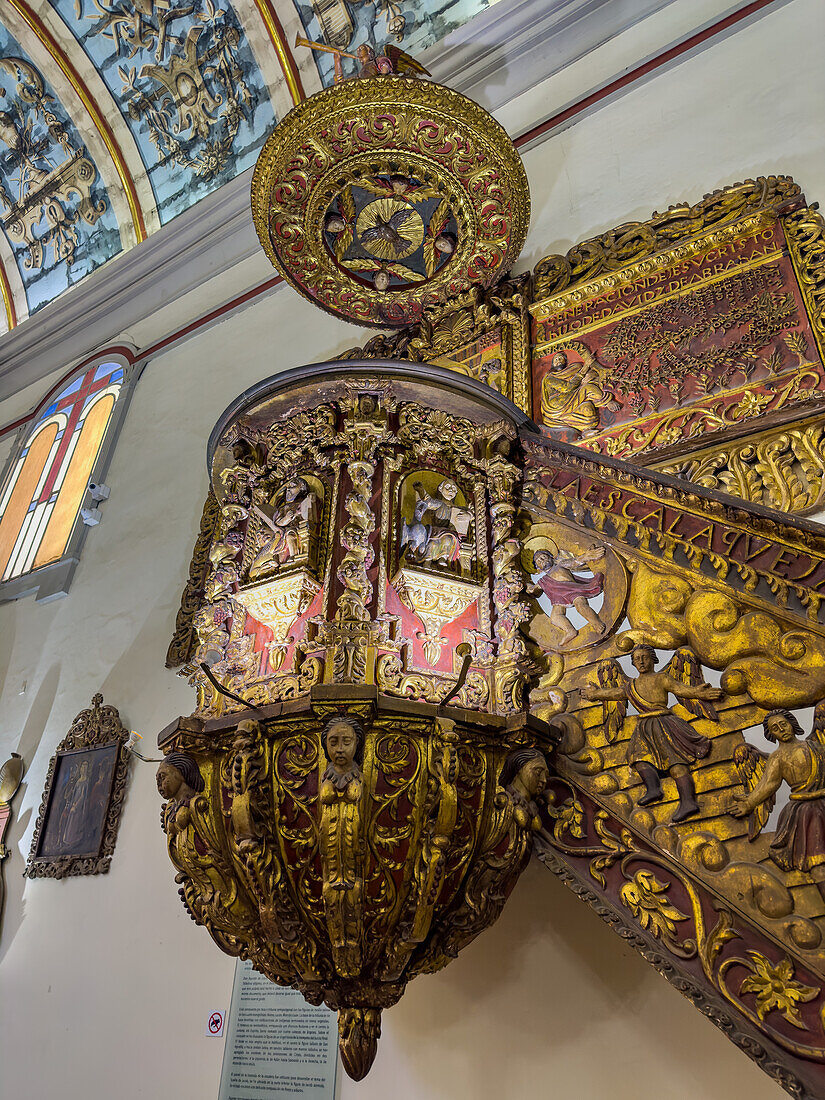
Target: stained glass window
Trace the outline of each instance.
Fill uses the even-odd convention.
[[[6,582],[62,559],[80,518],[79,514],[124,382],[124,366],[114,362],[102,362],[72,379],[46,407],[40,409],[6,478],[0,498],[0,581]]]

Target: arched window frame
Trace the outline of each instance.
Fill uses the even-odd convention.
[[[63,376],[44,396],[33,409],[18,432],[0,478],[0,502],[4,498],[9,481],[23,453],[45,427],[63,414],[56,412],[37,424],[38,418],[76,379],[105,364],[114,364],[123,369],[123,379],[96,458],[92,466],[86,489],[80,501],[64,551],[59,559],[4,581],[0,581],[0,604],[35,593],[37,602],[46,602],[67,594],[79,560],[82,547],[90,527],[82,518],[80,511],[97,507],[88,489],[88,484],[104,484],[110,462],[135,387],[146,361],[136,359],[132,349],[119,344],[116,349],[103,349]],[[91,404],[84,410],[84,418],[92,408]],[[94,396],[98,401],[105,390]]]

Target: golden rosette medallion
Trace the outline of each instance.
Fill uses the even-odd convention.
[[[406,76],[385,75],[344,81],[320,92],[293,108],[268,139],[257,162],[252,185],[252,207],[257,234],[271,263],[299,292],[332,314],[363,325],[402,326],[418,321],[423,309],[463,293],[473,285],[487,287],[512,266],[523,246],[529,222],[530,204],[527,177],[519,155],[506,132],[485,110],[464,96],[430,80]]]

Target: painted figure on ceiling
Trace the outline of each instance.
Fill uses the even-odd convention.
[[[645,784],[645,791],[638,804],[644,806],[660,801],[663,797],[661,777],[668,774],[674,779],[679,797],[679,805],[671,820],[679,822],[697,813],[699,809],[689,766],[708,756],[711,744],[707,737],[695,731],[688,722],[674,714],[668,705],[670,694],[680,700],[697,700],[712,702],[722,697],[723,691],[704,682],[686,683],[676,679],[669,671],[655,672],[655,649],[642,643],[632,650],[631,660],[638,673],[636,679],[624,678],[614,686],[582,688],[582,698],[591,701],[627,700],[638,712],[635,728],[628,744],[627,759]]]
[[[584,435],[594,434],[600,427],[600,407],[615,411],[620,407],[605,385],[594,355],[582,345],[578,350],[582,357],[582,362],[569,362],[566,353],[558,352],[552,356],[550,368],[541,383],[541,412],[544,425],[551,428],[570,428]]]
[[[768,758],[749,768],[738,757],[737,762],[747,793],[733,795],[738,804],[729,811],[738,818],[749,816],[764,805],[758,828],[750,835],[753,840],[766,822],[777,791],[784,781],[790,788],[790,801],[780,812],[775,836],[770,846],[770,856],[778,866],[787,871],[811,872],[821,894],[825,899],[825,746],[816,736],[802,741],[803,732],[795,716],[785,708],[769,712],[764,721],[764,737],[778,746]],[[753,749],[753,756],[762,756]]]
[[[469,532],[472,521],[471,510],[455,505],[459,489],[455,482],[445,478],[438,486],[434,497],[428,494],[421,482],[415,482],[413,487],[417,497],[411,524],[402,523],[401,548],[409,562],[416,564],[428,562],[433,563],[452,563],[459,560],[462,545]]]
[[[566,609],[572,606],[600,635],[606,632],[606,625],[599,616],[589,605],[588,600],[601,594],[604,586],[604,576],[601,570],[593,567],[591,563],[604,561],[605,547],[598,547],[590,551],[575,555],[561,549],[554,555],[548,550],[536,550],[533,559],[534,568],[539,572],[535,585],[528,585],[527,592],[532,595],[545,594],[552,605],[549,621],[561,632],[559,644],[563,646],[575,638],[580,631],[567,619]],[[592,574],[591,579],[580,579],[575,572],[588,569]]]
[[[249,571],[250,581],[283,564],[308,549],[309,526],[315,521],[317,496],[303,477],[293,477],[275,494],[272,515],[255,505],[255,512],[272,533],[253,561]]]

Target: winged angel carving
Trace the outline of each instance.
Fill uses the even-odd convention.
[[[803,731],[795,716],[787,709],[777,709],[767,714],[763,726],[765,738],[778,746],[768,757],[750,744],[738,746],[734,759],[746,793],[734,795],[737,803],[730,811],[736,817],[749,817],[749,840],[755,840],[765,826],[775,803],[776,794],[784,781],[790,788],[790,800],[780,813],[774,838],[770,845],[769,853],[774,862],[784,870],[810,872],[821,894],[825,899],[825,703],[820,702],[815,711],[813,730],[803,740]]]

